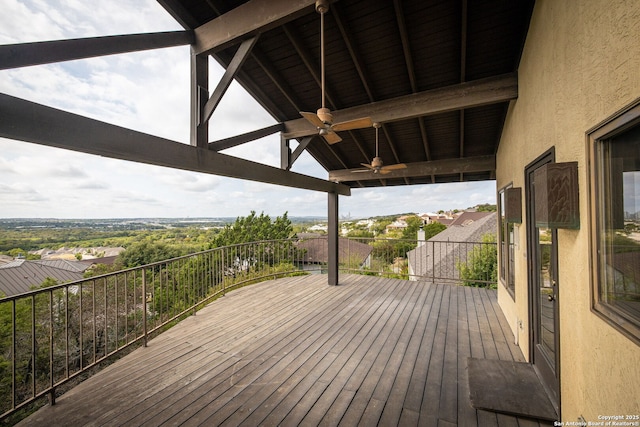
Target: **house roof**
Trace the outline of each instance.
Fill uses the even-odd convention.
[[[296,246],[305,251],[302,257],[302,261],[308,263],[328,263],[328,240],[327,236],[320,236],[309,239],[305,239],[298,242]],[[344,263],[352,261],[356,261],[362,265],[374,249],[369,245],[345,238],[339,238],[339,262]]]
[[[27,292],[33,287],[41,285],[44,280],[49,277],[55,279],[59,282],[69,282],[83,279],[82,270],[70,265],[62,264],[66,261],[58,260],[59,264],[52,264],[41,261],[15,260],[13,262],[0,266],[0,291],[7,296],[11,296]]]
[[[456,271],[443,271],[447,269],[455,269],[456,262],[452,259],[466,253],[473,248],[463,242],[481,242],[484,235],[490,233],[495,235],[497,228],[497,212],[490,212],[471,222],[466,221],[458,225],[452,225],[426,241],[431,242],[420,245],[407,253],[408,262],[413,275],[420,276],[429,276],[456,277]]]
[[[454,226],[465,226],[473,224],[475,222],[492,214],[494,212],[469,212],[465,211],[454,219],[449,225]]]

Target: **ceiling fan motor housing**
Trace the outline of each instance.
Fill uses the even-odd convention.
[[[333,117],[329,109],[327,108],[322,108],[318,109],[316,114],[320,120],[326,124],[331,125],[333,122]]]
[[[317,0],[315,4],[315,7],[317,12],[322,14],[327,12],[329,8],[329,4],[328,0]]]

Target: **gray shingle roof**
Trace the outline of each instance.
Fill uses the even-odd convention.
[[[410,273],[415,276],[422,276],[438,278],[457,278],[456,259],[466,259],[467,253],[471,251],[474,247],[463,242],[482,242],[482,236],[488,233],[495,235],[497,228],[497,215],[494,211],[490,213],[477,213],[482,215],[469,216],[458,223],[463,225],[452,225],[427,241],[426,243],[407,253]],[[472,217],[477,219],[472,221]]]
[[[364,263],[371,253],[373,249],[370,245],[344,238],[339,238],[339,262],[344,263],[351,261],[356,261],[360,264]],[[326,235],[297,242],[297,248],[306,250],[303,259],[304,262],[311,263],[324,263],[328,262],[328,241]]]
[[[15,260],[16,261],[0,266],[0,291],[7,296],[11,296],[27,292],[33,287],[41,285],[44,280],[48,277],[54,278],[59,282],[69,282],[82,279],[83,275],[82,271],[71,266],[65,265],[66,268],[59,268],[64,265],[56,266],[48,265],[48,263],[41,261]]]

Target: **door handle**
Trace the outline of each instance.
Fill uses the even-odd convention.
[[[553,294],[549,294],[548,297],[548,301],[553,302],[555,300],[555,296]]]

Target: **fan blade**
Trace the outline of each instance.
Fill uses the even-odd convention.
[[[407,168],[406,164],[392,164],[394,165],[383,166],[382,169],[389,170],[389,171],[394,170],[405,169]]]
[[[404,164],[395,164],[393,165],[383,166],[380,170],[381,175],[382,174],[387,174],[394,170],[405,169],[408,167]]]
[[[355,173],[369,173],[372,171],[368,169],[360,169],[358,170],[353,170],[350,172]]]
[[[348,121],[337,123],[331,126],[334,131],[342,131],[358,129],[365,128],[373,126],[373,123],[370,117],[366,117],[364,118],[360,118]]]
[[[371,170],[374,170],[375,168],[369,164],[361,163],[361,165]]]
[[[307,112],[300,112],[301,116],[303,117],[307,120],[317,128],[323,128],[326,126],[325,125],[315,113]]]
[[[342,141],[342,138],[334,132],[330,131],[326,133],[321,135],[329,144],[334,144],[338,142]]]

